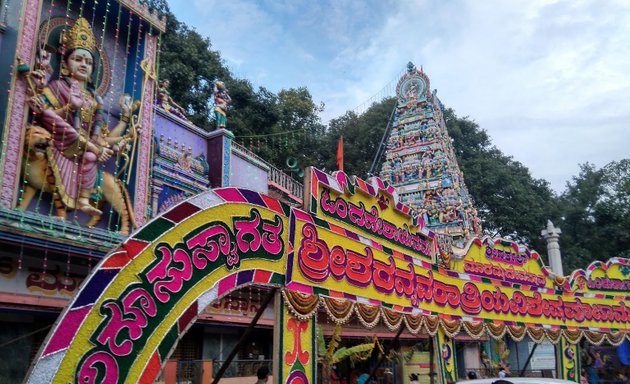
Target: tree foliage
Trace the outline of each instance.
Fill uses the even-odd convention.
[[[167,15],[167,32],[162,35],[160,46],[160,77],[171,80],[171,97],[187,110],[193,123],[207,130],[214,130],[212,93],[214,80],[224,80],[232,97],[232,106],[228,113],[228,128],[236,135],[236,141],[248,146],[264,159],[281,169],[287,170],[287,158],[295,158],[302,167],[313,165],[330,172],[337,169],[336,158],[337,144],[340,136],[344,137],[344,171],[366,179],[396,101],[394,97],[375,103],[361,115],[350,110],[324,127],[319,116],[324,107],[315,101],[306,87],[284,89],[276,93],[262,87],[255,89],[249,80],[234,78],[218,52],[213,50],[210,40],[176,19],[163,0],[149,0],[149,5]],[[567,184],[567,190],[560,196],[555,196],[547,181],[533,178],[526,167],[493,145],[489,136],[475,121],[467,117],[458,117],[452,109],[446,109],[444,116],[466,184],[474,200],[485,228],[492,234],[511,238],[545,254],[546,246],[539,233],[549,218],[562,229],[561,249],[566,270],[586,267],[593,259],[605,260],[614,256],[630,257],[630,159],[614,162],[600,169],[590,164],[582,164],[580,174]]]
[[[171,80],[170,90],[172,98],[186,110],[191,121],[196,125],[207,130],[214,130],[213,111],[213,97],[214,81],[224,80],[233,101],[228,112],[228,129],[234,133],[238,142],[247,143],[252,136],[256,137],[252,149],[260,156],[280,168],[287,168],[284,164],[288,157],[298,158],[304,167],[318,161],[312,149],[316,144],[317,137],[325,131],[320,122],[319,114],[323,109],[323,105],[315,103],[307,87],[284,89],[276,94],[261,86],[256,90],[249,80],[235,78],[224,63],[219,52],[213,50],[210,40],[201,36],[198,32],[181,22],[166,8],[167,22],[167,30],[161,38],[159,78]],[[265,145],[277,138],[275,146]],[[279,135],[291,131],[290,135]]]
[[[216,79],[228,80],[232,78],[229,71],[223,63],[219,53],[213,50],[209,39],[203,37],[197,32],[178,20],[172,13],[167,12],[167,32],[162,35],[160,46],[160,63],[159,78],[171,80],[170,92],[174,100],[186,110],[191,121],[198,126],[207,129],[213,129],[210,117],[212,106],[210,102],[213,92],[213,86]]]
[[[581,165],[579,175],[574,177],[571,182],[567,183],[567,189],[560,197],[560,204],[563,217],[560,225],[562,233],[560,240],[564,266],[570,271],[579,268],[586,268],[592,261],[599,260],[605,261],[611,257],[630,257],[630,159],[626,159],[611,163],[600,169],[589,163]]]
[[[341,117],[331,120],[328,129],[328,134],[324,141],[325,145],[321,149],[321,166],[327,170],[337,170],[336,156],[338,138],[343,135],[344,149],[344,172],[364,178],[367,178],[369,170],[396,102],[396,98],[387,98],[380,102],[374,103],[362,114],[349,111]]]

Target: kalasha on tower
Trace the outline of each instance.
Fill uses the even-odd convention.
[[[436,94],[431,92],[429,79],[422,69],[418,70],[414,64],[410,62],[405,73],[398,82],[396,90],[397,103],[391,124],[384,161],[380,176],[395,186],[401,202],[414,208],[421,216],[426,227],[440,234],[452,236],[457,246],[474,234],[481,232],[480,223],[470,195],[466,187],[456,159],[451,139],[448,134],[443,114],[443,107]]]

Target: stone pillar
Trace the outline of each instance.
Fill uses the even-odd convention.
[[[563,271],[560,248],[558,240],[561,233],[561,229],[554,227],[552,222],[548,220],[546,229],[541,232],[541,234],[547,243],[547,249],[550,267],[554,273],[560,276],[564,276]]]
[[[230,185],[231,142],[235,136],[229,131],[225,129],[217,129],[209,133],[208,138],[208,156],[207,156],[209,167],[209,179],[211,188],[226,187]]]

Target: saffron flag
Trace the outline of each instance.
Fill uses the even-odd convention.
[[[338,139],[337,157],[337,161],[338,169],[341,171],[343,171],[343,136],[340,136],[339,141]]]

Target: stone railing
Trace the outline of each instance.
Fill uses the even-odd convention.
[[[288,174],[277,168],[248,149],[244,146],[232,140],[232,149],[237,151],[257,162],[260,162],[269,167],[268,177],[268,181],[271,182],[274,187],[289,195],[291,199],[301,202],[303,199],[303,184],[295,180]]]
[[[269,180],[276,184],[278,186],[282,187],[285,191],[287,193],[301,201],[303,200],[303,184],[296,181],[290,176],[287,174],[272,166],[269,173]]]

